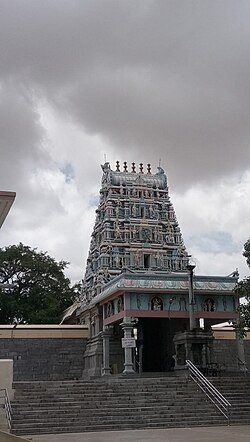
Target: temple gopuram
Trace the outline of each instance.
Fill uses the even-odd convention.
[[[86,270],[83,282],[81,302],[75,313],[75,322],[87,325],[91,331],[85,354],[85,374],[90,375],[131,374],[135,372],[164,372],[181,369],[185,366],[185,362],[188,358],[200,368],[214,360],[211,326],[237,318],[238,297],[233,291],[239,275],[235,271],[229,276],[207,276],[195,274],[194,267],[187,252],[169,193],[167,177],[162,167],[158,167],[156,173],[152,172],[150,163],[144,167],[142,163],[137,166],[133,162],[130,167],[125,161],[122,166],[117,160],[115,171],[107,161],[102,167],[102,176],[99,205],[96,211],[96,218],[91,240]]]

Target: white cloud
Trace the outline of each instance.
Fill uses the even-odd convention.
[[[218,180],[209,186],[204,185],[197,186],[190,188],[183,194],[174,193],[172,198],[174,203],[183,234],[190,253],[196,257],[198,263],[197,270],[204,272],[219,274],[221,271],[224,275],[239,267],[242,278],[249,271],[242,255],[243,245],[249,237],[250,202],[250,172],[246,172],[242,175],[233,177],[229,179]]]

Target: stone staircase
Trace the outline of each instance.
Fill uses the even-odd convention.
[[[125,379],[112,377],[112,380],[47,382],[19,382],[14,384],[15,392],[15,397],[12,403],[13,412],[12,423],[12,432],[19,435],[94,431],[134,429],[201,426],[218,425],[226,425],[227,421],[219,412],[215,406],[209,402],[203,392],[197,388],[196,384],[184,377],[177,377],[141,378],[135,378]]]
[[[209,379],[213,384],[226,398],[232,405],[230,415],[230,424],[250,425],[250,375],[236,375],[238,376],[222,377],[214,377]]]

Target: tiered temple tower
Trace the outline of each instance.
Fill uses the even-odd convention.
[[[108,162],[102,165],[103,174],[100,192],[100,202],[97,210],[83,285],[81,303],[74,308],[75,321],[88,326],[90,335],[84,355],[86,375],[95,375],[117,373],[131,374],[137,369],[148,372],[167,371],[172,368],[174,353],[177,368],[185,367],[185,359],[191,359],[197,366],[202,367],[213,359],[211,325],[237,318],[238,299],[234,289],[238,277],[212,276],[201,276],[193,275],[194,265],[189,263],[189,258],[169,195],[166,174],[160,166],[156,173],[152,173],[150,163],[145,168],[141,162],[137,167],[134,162],[129,168],[125,161],[122,168],[117,160],[116,170],[112,170]],[[199,329],[199,319],[203,320],[204,330]]]
[[[123,271],[129,270],[139,272],[185,272],[188,261],[187,253],[173,207],[169,195],[166,174],[160,166],[156,174],[152,174],[150,165],[148,163],[145,171],[142,162],[137,168],[134,162],[129,170],[125,161],[122,168],[117,160],[115,172],[111,169],[109,163],[102,165],[103,174],[100,195],[100,203],[96,213],[96,219],[92,236],[83,289],[84,298],[87,302],[100,293],[102,286]]]

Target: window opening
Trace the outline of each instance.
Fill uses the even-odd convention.
[[[148,268],[146,269],[150,268],[150,255],[148,254],[144,254],[143,258],[144,262],[144,268]]]

